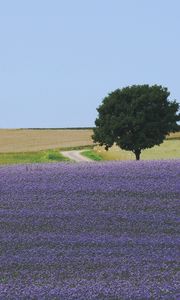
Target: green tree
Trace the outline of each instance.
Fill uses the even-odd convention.
[[[155,145],[160,145],[168,134],[171,132],[175,132],[178,128],[177,121],[180,121],[180,114],[178,113],[179,105],[176,101],[170,101],[168,100],[170,93],[166,87],[155,85],[151,86],[147,85],[134,85],[121,89],[117,89],[104,98],[101,105],[97,109],[99,115],[95,122],[96,127],[94,129],[93,140],[101,145],[105,145],[106,150],[114,144],[114,143],[123,149],[131,151],[136,155],[136,160],[140,160],[140,155],[142,150],[153,147]]]

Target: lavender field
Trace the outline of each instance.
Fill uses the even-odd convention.
[[[170,161],[116,162],[75,164],[71,163],[25,165],[4,167],[0,167],[0,273],[0,299],[84,299],[179,299],[178,288],[178,201],[180,197],[180,159]]]

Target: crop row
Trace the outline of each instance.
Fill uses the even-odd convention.
[[[171,161],[121,162],[69,164],[71,163],[25,165],[0,168],[0,234],[1,238],[0,251],[0,299],[118,299],[178,299],[178,203],[180,196],[180,160]]]

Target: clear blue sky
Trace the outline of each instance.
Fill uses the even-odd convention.
[[[62,127],[93,126],[97,114],[96,109],[107,94],[115,89],[134,84],[160,84],[168,87],[171,93],[171,98],[180,101],[180,0],[41,0],[0,0],[0,128],[39,127]]]

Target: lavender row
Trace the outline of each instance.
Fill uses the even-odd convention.
[[[1,237],[0,252],[0,299],[168,299],[178,299],[178,272],[179,254],[178,249],[179,243],[178,230],[179,222],[178,207],[180,196],[180,160],[167,161],[78,164],[68,163],[64,164],[28,165],[5,167],[0,167],[0,233]]]

